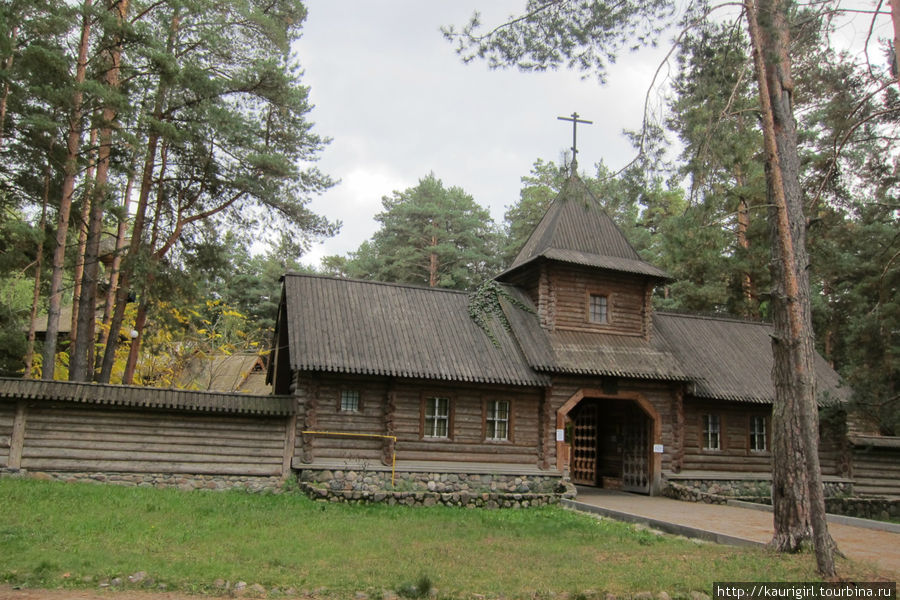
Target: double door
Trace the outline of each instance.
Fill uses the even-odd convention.
[[[586,400],[575,408],[570,436],[571,452],[570,471],[573,482],[585,485],[599,485],[603,476],[621,480],[622,490],[643,493],[650,493],[650,426],[649,419],[640,408],[632,403],[605,402],[601,400]]]

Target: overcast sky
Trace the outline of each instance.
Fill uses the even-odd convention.
[[[478,3],[467,0],[307,0],[309,15],[297,51],[315,107],[310,116],[318,133],[333,138],[317,166],[342,182],[312,203],[312,211],[344,224],[340,233],[303,256],[304,263],[317,264],[321,256],[352,252],[377,229],[373,217],[381,208],[381,197],[414,186],[431,171],[447,186],[460,186],[490,211],[495,221],[501,222],[505,208],[517,201],[521,177],[528,174],[536,158],[559,161],[563,151],[571,147],[571,124],[556,119],[577,112],[594,125],[579,125],[578,140],[580,169],[593,172],[593,165],[601,160],[614,169],[629,161],[633,153],[621,130],[640,126],[644,95],[658,63],[651,52],[621,57],[606,86],[571,72],[522,73],[514,70],[490,71],[484,63],[463,64],[438,29],[443,25],[464,25]],[[485,24],[495,23],[521,9],[522,1],[493,0],[481,3]]]
[[[668,46],[623,55],[610,72],[606,86],[571,71],[524,73],[514,70],[490,71],[482,61],[464,65],[440,32],[441,25],[465,25],[477,5],[482,11],[484,26],[496,25],[525,6],[522,0],[307,0],[308,16],[302,38],[296,48],[315,107],[310,115],[318,133],[334,139],[321,156],[319,168],[341,182],[310,205],[314,212],[344,223],[341,232],[302,257],[304,263],[317,265],[322,256],[352,252],[377,229],[372,217],[381,210],[381,197],[413,186],[431,171],[447,186],[461,186],[500,223],[506,207],[517,201],[522,176],[526,176],[537,158],[557,161],[571,145],[571,124],[556,119],[576,112],[594,124],[578,126],[579,169],[592,173],[594,164],[601,161],[616,170],[633,158],[633,150],[622,132],[640,127],[645,94]],[[841,35],[859,45],[868,31],[868,17],[853,31],[844,27]],[[654,94],[653,104],[658,108],[661,100]]]

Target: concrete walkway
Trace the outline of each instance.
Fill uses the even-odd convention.
[[[686,502],[660,497],[653,497],[588,487],[578,487],[578,497],[573,501],[564,501],[565,506],[625,521],[644,524],[665,532],[726,544],[764,546],[771,540],[774,534],[772,512],[747,507]],[[886,575],[900,578],[900,534],[896,525],[858,519],[846,519],[829,516],[829,530],[841,551],[851,559],[873,563]],[[836,519],[844,522],[832,522]]]

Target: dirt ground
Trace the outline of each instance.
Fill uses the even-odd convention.
[[[71,590],[15,589],[7,585],[0,585],[0,600],[195,600],[213,597],[207,596],[199,596],[173,592],[158,592],[127,590]]]

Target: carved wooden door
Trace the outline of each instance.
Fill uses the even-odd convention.
[[[597,481],[598,446],[598,409],[596,404],[590,403],[580,405],[574,423],[572,445],[571,478],[574,483],[592,485],[596,485]]]
[[[643,412],[638,407],[630,407],[625,413],[622,432],[623,456],[623,490],[632,492],[649,493],[650,487],[649,458],[650,454],[649,439],[649,420]]]

